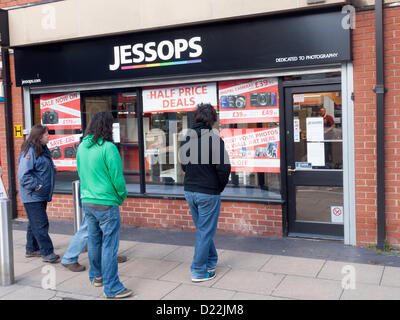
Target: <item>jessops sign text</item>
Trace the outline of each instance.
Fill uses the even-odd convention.
[[[196,60],[172,61],[181,59],[183,53],[188,52],[188,56],[191,58],[196,58],[200,57],[203,51],[201,44],[201,37],[197,36],[189,39],[176,39],[172,41],[166,40],[158,42],[137,43],[130,45],[114,46],[114,62],[108,66],[110,71],[149,67],[154,67],[158,65],[153,64],[147,65],[152,62],[162,60],[169,64],[176,64],[197,63],[201,62],[200,58]],[[159,63],[160,67],[164,65],[163,63]]]

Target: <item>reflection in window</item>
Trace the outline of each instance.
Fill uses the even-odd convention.
[[[184,173],[178,159],[179,148],[181,143],[180,138],[181,131],[191,127],[188,122],[192,121],[193,112],[170,112],[166,113],[151,113],[144,115],[145,156],[146,174],[146,182],[158,184],[183,184]]]
[[[293,94],[294,135],[295,149],[295,163],[310,163],[313,169],[342,169],[343,165],[342,158],[342,115],[341,92],[325,92],[321,93],[315,93]]]

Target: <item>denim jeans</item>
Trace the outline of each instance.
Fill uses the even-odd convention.
[[[88,226],[86,216],[84,216],[79,229],[75,234],[69,245],[67,250],[62,259],[61,263],[64,264],[70,264],[78,262],[79,255],[81,254],[87,244],[88,238]]]
[[[88,227],[88,252],[90,267],[89,274],[89,278],[91,282],[97,277],[103,277],[104,292],[107,297],[112,297],[124,290],[125,288],[119,279],[118,274],[117,254],[119,245],[120,215],[119,208],[114,206],[107,210],[95,210],[83,203],[82,205]]]
[[[53,244],[48,233],[49,227],[49,223],[46,211],[47,205],[47,201],[38,202],[24,203],[28,218],[27,233],[27,238],[26,251],[31,252],[40,250],[41,256],[46,256],[54,252]]]
[[[193,260],[191,266],[191,270],[192,278],[204,278],[209,270],[215,268],[218,260],[218,255],[213,240],[214,235],[216,233],[221,204],[220,195],[213,195],[195,192],[185,191],[185,197],[191,210],[192,218],[197,230],[194,254]]]

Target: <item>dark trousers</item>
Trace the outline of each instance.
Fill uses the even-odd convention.
[[[54,252],[53,244],[48,233],[49,228],[49,224],[47,215],[46,211],[47,205],[47,201],[41,202],[24,203],[28,218],[27,233],[27,238],[26,251],[31,252],[40,250],[41,256],[46,256]]]

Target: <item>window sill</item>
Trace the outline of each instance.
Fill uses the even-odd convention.
[[[225,191],[221,195],[221,201],[226,202],[244,202],[259,203],[277,205],[281,205],[284,203],[279,194],[258,189],[246,188],[241,188],[227,187]],[[146,185],[147,192],[143,194],[139,192],[140,188],[138,184],[128,184],[127,187],[128,193],[128,197],[135,198],[151,198],[156,199],[179,200],[185,200],[183,192],[183,186],[167,185]],[[60,188],[56,188],[53,194],[72,194],[72,189]]]

